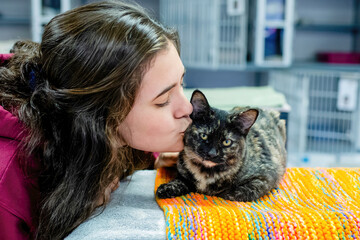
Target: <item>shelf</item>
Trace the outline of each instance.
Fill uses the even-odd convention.
[[[285,28],[285,21],[279,21],[281,20],[276,21],[272,20],[271,21],[267,21],[265,24],[265,27],[270,28]]]
[[[310,138],[314,138],[319,140],[323,139],[339,140],[346,141],[350,141],[352,140],[349,135],[345,133],[327,130],[317,130],[307,129],[307,137]]]
[[[307,31],[313,31],[332,32],[340,32],[344,33],[351,32],[359,32],[360,30],[360,25],[336,25],[316,24],[295,24],[295,28],[296,30]]]
[[[244,71],[267,72],[270,70],[284,70],[288,69],[299,70],[323,70],[347,72],[359,72],[360,74],[360,64],[331,64],[315,62],[296,62],[289,66],[280,66],[276,64],[273,62],[271,62],[263,66],[258,66],[254,63],[252,62],[248,62],[245,68],[240,70]]]
[[[28,26],[30,25],[30,21],[29,19],[13,18],[0,18],[0,26],[9,26],[7,25],[15,26],[13,25],[20,26]]]
[[[15,25],[20,26],[29,26],[31,21],[30,19],[12,18],[0,18],[0,26],[10,25],[13,26]],[[56,15],[42,15],[40,19],[41,24],[46,24]]]
[[[296,62],[292,64],[291,68],[294,69],[298,69],[317,70],[330,70],[343,71],[348,72],[346,71],[356,72],[360,72],[360,64],[333,64],[314,62]]]

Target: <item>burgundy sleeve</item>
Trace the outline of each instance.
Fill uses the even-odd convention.
[[[28,227],[26,223],[8,211],[0,205],[0,231],[1,239],[14,240],[26,240],[30,239],[30,237]]]
[[[1,66],[3,62],[4,62],[13,56],[15,54],[1,54],[0,52],[0,66]]]

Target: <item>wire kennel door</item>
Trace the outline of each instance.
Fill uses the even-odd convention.
[[[323,153],[337,155],[355,153],[358,157],[360,153],[360,108],[359,104],[360,88],[360,73],[339,72],[335,71],[295,70],[287,71],[271,71],[269,75],[269,84],[276,90],[284,94],[291,108],[288,125],[288,151],[290,155],[303,158],[306,157],[306,153]],[[344,81],[349,81],[353,84],[343,88]],[[345,104],[349,104],[349,98],[352,105],[346,105],[342,106],[342,102],[345,95]]]
[[[220,69],[240,69],[246,67],[247,37],[247,0],[160,0],[160,18],[161,22],[168,26],[176,28],[179,32],[181,43],[181,56],[184,63],[187,67]]]

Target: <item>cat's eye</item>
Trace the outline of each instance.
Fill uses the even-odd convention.
[[[206,134],[202,133],[200,133],[200,135],[201,139],[206,140],[207,140],[208,136]]]
[[[227,147],[231,145],[232,143],[233,142],[229,139],[227,139],[223,141],[223,145]]]

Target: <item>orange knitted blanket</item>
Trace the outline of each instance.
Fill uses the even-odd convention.
[[[276,239],[360,239],[360,168],[289,168],[286,173],[279,187],[269,194],[254,202],[238,202],[225,200],[221,198],[208,196],[196,193],[188,194],[184,196],[168,199],[155,199],[165,213],[167,239]],[[155,186],[155,191],[160,184],[170,181],[174,176],[174,172],[169,169],[162,168],[157,171]]]

